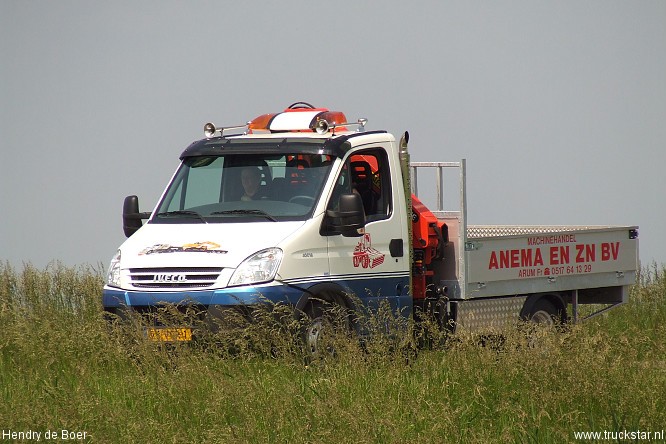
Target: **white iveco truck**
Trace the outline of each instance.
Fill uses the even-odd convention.
[[[104,310],[123,316],[132,311],[150,316],[163,303],[198,307],[197,316],[207,325],[214,325],[224,311],[247,309],[266,302],[288,304],[315,319],[322,313],[322,300],[353,310],[357,301],[370,308],[384,301],[403,316],[414,316],[419,310],[434,306],[437,316],[454,330],[499,327],[525,319],[546,323],[578,319],[578,304],[602,304],[602,311],[627,301],[628,287],[636,281],[638,255],[638,230],[636,226],[467,226],[464,162],[409,163],[407,132],[399,141],[385,131],[365,131],[365,118],[349,124],[344,114],[298,102],[279,113],[261,115],[241,127],[204,126],[205,138],[195,142],[181,153],[181,163],[152,213],[140,213],[136,196],[127,196],[122,210],[126,239],[112,259],[103,293]],[[198,334],[194,324],[164,327],[156,319],[146,329],[148,338],[167,341],[190,340]],[[435,169],[438,209],[429,209],[417,197],[417,176],[426,169]],[[450,169],[456,170],[459,193],[454,211],[442,209],[442,176]]]

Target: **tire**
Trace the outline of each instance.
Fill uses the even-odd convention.
[[[321,344],[321,338],[324,326],[323,312],[320,302],[309,301],[304,311],[307,317],[306,323],[303,333],[303,339],[305,350],[307,356],[313,356],[317,355]]]
[[[336,354],[334,345],[335,339],[340,333],[348,333],[350,330],[349,323],[340,307],[336,304],[314,299],[308,302],[303,310],[307,317],[302,334],[302,338],[305,350],[306,358],[333,356]]]
[[[535,324],[539,324],[549,326],[554,326],[562,321],[560,310],[557,309],[553,303],[548,300],[542,298],[535,303],[527,317],[527,320]]]

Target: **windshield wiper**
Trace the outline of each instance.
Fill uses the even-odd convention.
[[[255,215],[264,217],[274,222],[278,222],[275,218],[269,214],[261,210],[255,209],[238,209],[234,210],[229,210],[214,212],[210,215],[228,215],[226,214],[235,215]]]
[[[195,211],[189,210],[178,210],[174,211],[170,211],[158,213],[157,216],[160,217],[167,216],[165,217],[174,216],[193,216],[198,218],[205,223],[208,223],[204,217],[202,215]]]

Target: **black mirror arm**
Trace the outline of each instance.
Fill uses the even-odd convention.
[[[358,211],[344,211],[326,210],[326,215],[329,217],[334,218],[338,218],[349,217],[358,215]]]
[[[139,212],[141,213],[136,213],[124,214],[124,217],[128,219],[137,220],[141,220],[148,219],[150,218],[152,213],[150,212]]]

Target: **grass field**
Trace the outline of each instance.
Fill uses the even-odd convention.
[[[8,442],[39,433],[42,443],[48,434],[87,442],[114,443],[136,442],[173,443],[206,442],[308,443],[507,442],[544,443],[576,442],[575,432],[614,432],[615,442],[632,442],[632,432],[659,432],[666,429],[666,273],[662,266],[645,270],[627,305],[563,332],[538,331],[537,346],[529,346],[524,333],[509,332],[501,345],[481,345],[473,338],[459,337],[418,353],[406,353],[410,339],[378,336],[362,350],[353,340],[338,344],[336,356],[305,362],[292,340],[276,333],[274,325],[253,327],[244,334],[223,339],[233,344],[161,347],[146,342],[137,331],[111,328],[102,318],[100,300],[103,273],[91,268],[67,268],[54,264],[41,271],[28,265],[19,270],[0,263],[0,439]]]

